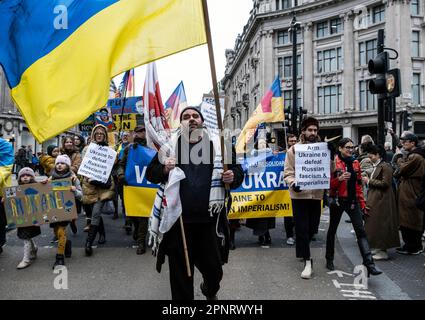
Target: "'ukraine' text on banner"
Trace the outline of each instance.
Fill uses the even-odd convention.
[[[245,179],[242,185],[237,189],[231,191],[232,201],[232,206],[229,215],[229,219],[261,218],[268,217],[277,217],[292,216],[292,210],[288,187],[283,179],[283,175],[285,159],[285,153],[279,153],[275,155],[271,153],[261,153],[257,156],[252,158],[245,159],[243,165],[245,175]]]
[[[125,179],[127,184],[124,188],[124,200],[126,211],[126,215],[132,217],[148,217],[150,216],[156,193],[159,185],[153,184],[147,181],[146,174],[147,167],[155,155],[156,153],[154,150],[140,146],[135,149],[130,145],[129,149],[125,174]]]

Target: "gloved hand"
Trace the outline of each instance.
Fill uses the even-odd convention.
[[[124,175],[119,175],[121,176],[118,176],[119,183],[120,183],[125,186],[129,184],[127,182]]]
[[[336,149],[332,141],[328,141],[330,142],[327,142],[327,146],[330,151],[331,155],[330,156],[331,160],[335,160],[334,159],[336,153]]]
[[[293,184],[292,187],[293,191],[297,193],[301,192],[301,191],[300,187],[295,184]]]

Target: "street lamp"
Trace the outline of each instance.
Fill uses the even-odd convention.
[[[291,26],[290,30],[292,33],[292,116],[291,131],[293,134],[297,134],[297,115],[298,111],[297,100],[297,47],[297,29],[300,25],[300,23],[296,21],[295,13],[293,13],[293,18],[291,22]]]

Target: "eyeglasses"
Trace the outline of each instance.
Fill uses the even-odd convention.
[[[100,132],[94,134],[99,136],[100,135],[105,136],[105,134],[103,133],[98,133]]]

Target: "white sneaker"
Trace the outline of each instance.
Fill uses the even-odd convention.
[[[17,269],[22,269],[26,268],[31,265],[31,261],[22,260],[17,266]]]
[[[289,237],[286,242],[287,245],[291,245],[291,246],[295,244],[295,239],[293,237]]]
[[[306,260],[305,263],[305,267],[302,273],[301,274],[301,278],[306,279],[311,279],[313,272],[312,264],[312,260]]]
[[[372,255],[374,255],[380,252],[380,250],[378,249],[372,249],[371,251]]]
[[[386,251],[382,250],[378,250],[380,251],[378,252],[371,257],[375,260],[388,260],[389,258],[389,257]]]

